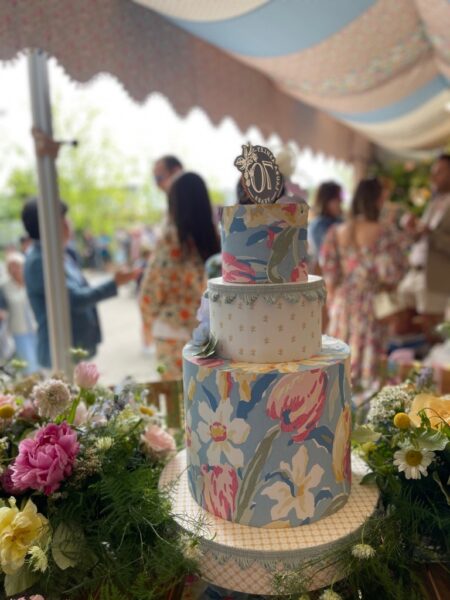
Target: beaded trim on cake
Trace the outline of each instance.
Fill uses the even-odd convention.
[[[282,299],[291,304],[296,304],[302,300],[313,301],[318,300],[321,304],[325,303],[327,294],[323,280],[319,279],[312,281],[295,284],[264,284],[251,286],[251,291],[248,285],[227,284],[222,282],[220,278],[208,281],[208,289],[204,295],[212,302],[218,302],[222,301],[226,304],[232,304],[237,300],[242,301],[247,305],[253,305],[260,298],[268,304],[274,305]]]

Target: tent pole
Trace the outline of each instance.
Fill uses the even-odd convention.
[[[66,373],[69,377],[72,369],[70,353],[71,341],[71,327],[68,296],[65,281],[61,227],[61,216],[58,204],[59,200],[59,193],[54,159],[47,155],[41,156],[37,155],[37,164],[39,187],[38,209],[41,243],[42,247],[46,305],[52,369]],[[44,52],[37,50],[31,50],[28,56],[28,67],[33,126],[40,129],[49,137],[53,138],[49,82],[47,67],[47,58]]]

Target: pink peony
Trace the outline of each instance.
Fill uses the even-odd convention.
[[[236,506],[235,502],[238,489],[238,479],[235,470],[230,466],[226,464],[218,466],[211,466],[204,463],[201,468],[203,483],[203,506],[211,513],[218,517],[228,520],[232,520]]]
[[[29,598],[29,600],[45,600],[45,599],[42,595],[38,594],[36,595],[31,595]],[[22,597],[17,600],[27,600],[27,598],[26,597]]]
[[[326,397],[327,377],[324,371],[316,369],[311,371],[285,375],[273,386],[268,400],[267,409],[268,416],[273,419],[279,419],[281,430],[285,432],[293,432],[292,440],[297,443],[306,439],[312,429],[316,427],[323,411]]]
[[[17,488],[12,479],[13,471],[9,465],[0,477],[0,485],[2,489],[6,494],[11,495],[16,495],[21,493],[21,489]]]
[[[74,462],[79,450],[79,445],[76,432],[64,421],[60,426],[53,423],[39,429],[34,439],[25,439],[19,445],[19,453],[12,467],[12,480],[15,485],[22,490],[29,488],[41,491],[48,495],[57,490],[64,479],[71,475]]]
[[[74,382],[80,387],[84,389],[91,389],[97,384],[100,374],[97,367],[94,363],[81,362],[75,367],[74,374]]]
[[[147,452],[150,453],[164,454],[176,450],[176,444],[174,438],[167,432],[157,425],[148,425],[141,436],[141,440]]]

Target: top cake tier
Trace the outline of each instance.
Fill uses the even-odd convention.
[[[307,257],[307,237],[308,205],[304,203],[280,203],[268,205],[236,205],[223,208],[221,220],[222,250],[222,274],[224,282],[254,284],[299,282],[308,280]]]

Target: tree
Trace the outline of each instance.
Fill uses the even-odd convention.
[[[76,114],[66,115],[57,101],[54,107],[55,136],[58,140],[58,131],[64,132],[64,139],[79,139],[79,145],[74,148],[62,147],[57,161],[58,178],[60,197],[69,205],[72,222],[77,230],[89,229],[93,234],[112,234],[118,227],[128,227],[144,223],[151,224],[160,219],[162,212],[155,201],[157,193],[152,180],[140,171],[137,160],[123,155],[106,132],[99,132],[94,126],[98,113],[95,109],[81,107]],[[6,182],[3,200],[0,204],[0,219],[10,220],[19,218],[23,202],[29,197],[37,194],[37,183],[34,164],[27,164],[13,169]]]

